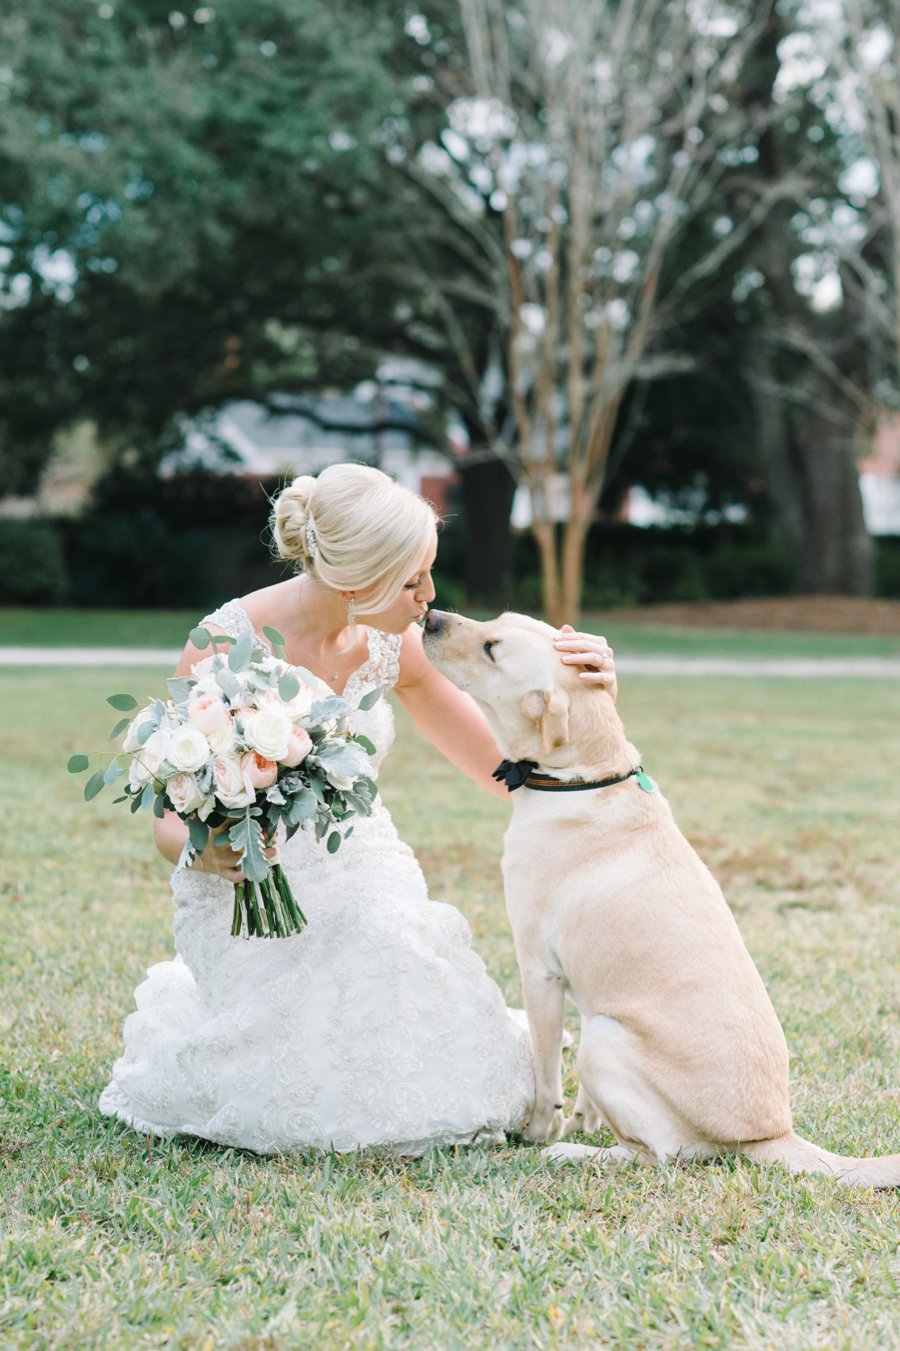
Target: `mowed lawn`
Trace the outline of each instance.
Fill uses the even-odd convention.
[[[413,1162],[388,1156],[262,1158],[193,1141],[151,1142],[98,1116],[97,1103],[144,968],[171,955],[166,867],[151,851],[148,822],[101,798],[87,805],[64,763],[73,750],[101,749],[115,716],[103,696],[124,689],[141,696],[159,689],[162,671],[25,670],[0,669],[4,728],[0,975],[0,1345],[5,1347],[356,1348],[771,1347],[900,1348],[900,1196],[842,1189],[827,1178],[794,1178],[742,1162],[648,1170],[627,1166],[555,1168],[526,1144],[433,1153]],[[793,1098],[799,1131],[844,1153],[900,1151],[900,681],[663,680],[631,678],[619,701],[628,729],[687,832],[721,880],[785,1026],[792,1050]],[[401,715],[397,750],[386,766],[382,787],[403,834],[420,855],[435,898],[459,905],[472,925],[476,945],[510,1002],[519,1002],[518,980],[501,897],[498,862],[507,807],[472,788],[425,745]]]

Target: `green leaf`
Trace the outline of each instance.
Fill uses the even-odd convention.
[[[253,648],[253,634],[245,633],[235,642],[228,654],[228,665],[231,671],[237,673],[244,669],[250,660]]]
[[[279,695],[283,701],[288,702],[294,698],[299,692],[300,688],[300,682],[296,675],[290,672],[282,676],[278,684]]]
[[[131,720],[130,718],[126,717],[119,720],[115,725],[109,735],[109,740],[113,740],[122,734],[122,733],[128,726]]]
[[[129,794],[124,794],[112,800],[114,805],[128,800]]]
[[[241,854],[243,871],[247,880],[260,882],[269,874],[269,866],[265,856],[262,830],[258,821],[247,812],[229,830],[228,835],[234,848]]]
[[[166,808],[165,799],[163,793],[158,793],[155,798],[153,808],[154,816],[160,819],[164,817]]]
[[[207,629],[203,625],[198,625],[190,630],[188,637],[190,642],[198,649],[202,650],[211,645],[212,637]]]
[[[104,784],[110,785],[125,772],[120,767],[117,760],[113,758],[103,775]]]
[[[383,692],[380,688],[369,691],[360,700],[358,706],[360,710],[366,711],[373,707],[382,696]]]
[[[105,785],[103,773],[96,771],[87,782],[84,789],[84,797],[87,802],[94,798],[101,792]]]
[[[140,795],[139,804],[140,808],[145,810],[150,808],[154,800],[155,788],[153,783],[149,782],[144,787]]]
[[[187,822],[189,835],[191,844],[198,854],[202,854],[208,842],[210,831],[208,826],[197,818],[191,817]]]
[[[73,773],[80,773],[88,768],[90,762],[88,757],[82,754],[74,754],[69,759],[67,763],[68,772]]]
[[[188,698],[190,691],[192,687],[191,682],[186,678],[183,677],[179,678],[169,678],[167,681],[167,687],[170,696],[176,704],[183,702]]]
[[[143,795],[142,791],[133,795],[131,799],[130,808],[131,813],[134,814],[140,809]]]
[[[376,748],[373,742],[367,737],[361,734],[356,734],[352,739],[358,743],[370,756],[376,754]]]
[[[157,728],[155,721],[149,719],[142,722],[138,728],[137,739],[140,746],[144,745]]]
[[[216,681],[224,694],[230,698],[237,694],[240,688],[240,684],[231,670],[226,666],[216,672]]]
[[[274,648],[280,648],[283,652],[285,649],[285,640],[282,634],[278,631],[270,626],[264,625],[262,631],[264,636],[267,638]]]
[[[131,694],[117,694],[108,697],[106,701],[114,708],[120,711],[126,711],[131,710],[137,707],[137,701]]]
[[[329,853],[334,854],[340,848],[341,842],[341,836],[337,831],[333,831],[328,836],[326,843],[327,848]]]
[[[230,635],[221,634],[219,635],[212,635],[211,641],[214,648],[217,650],[219,645],[226,646],[230,646],[234,644],[236,640]]]

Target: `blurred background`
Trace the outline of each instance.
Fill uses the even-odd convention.
[[[892,0],[433,0],[235,0],[182,10],[156,0],[3,0],[0,32],[0,605],[204,607],[278,577],[267,551],[268,498],[285,479],[347,457],[378,465],[433,500],[446,518],[439,559],[439,600],[445,604],[512,604],[570,620],[586,607],[792,595],[900,597],[900,26]]]

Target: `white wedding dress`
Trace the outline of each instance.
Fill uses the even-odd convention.
[[[430,1145],[496,1140],[523,1123],[533,1099],[533,1080],[528,1032],[507,1011],[502,996],[471,949],[469,925],[454,907],[429,900],[422,873],[410,849],[402,843],[379,796],[371,817],[354,819],[354,832],[332,856],[304,829],[281,847],[282,862],[309,925],[290,939],[231,938],[233,887],[227,881],[180,869],[173,877],[175,959],[152,966],[135,994],[137,1008],[125,1022],[125,1049],[100,1100],[101,1111],[153,1135],[186,1134],[263,1153],[317,1149],[343,1152],[377,1144],[415,1155]],[[353,703],[369,689],[391,687],[397,680],[400,638],[369,629],[369,658],[351,677],[345,692]],[[375,744],[374,775],[393,739],[393,713],[385,697],[350,721]],[[252,629],[239,603],[229,602],[207,618],[233,637]]]

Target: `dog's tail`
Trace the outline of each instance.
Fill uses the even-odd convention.
[[[740,1152],[753,1159],[763,1162],[783,1164],[792,1173],[822,1173],[830,1175],[842,1184],[880,1189],[900,1187],[900,1154],[865,1158],[845,1157],[833,1154],[790,1132],[774,1138],[742,1144]]]

